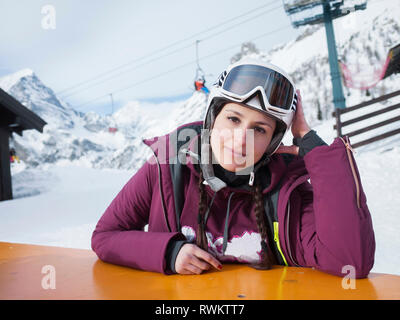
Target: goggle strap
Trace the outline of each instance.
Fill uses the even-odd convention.
[[[297,104],[298,100],[297,93],[295,93],[292,105],[291,109],[292,108],[295,112],[297,109]]]

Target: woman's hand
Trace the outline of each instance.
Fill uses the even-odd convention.
[[[184,244],[181,248],[176,258],[175,265],[175,269],[177,273],[182,274],[201,274],[203,271],[208,270],[212,267],[214,267],[219,270],[222,269],[221,263],[213,256],[209,253],[203,250],[197,246],[193,244]]]
[[[302,99],[300,94],[300,90],[296,90],[298,100],[297,105],[297,109],[295,113],[291,128],[292,133],[294,138],[301,138],[311,130],[305,118],[302,103]],[[299,147],[294,145],[288,146],[284,146],[282,143],[277,150],[276,153],[287,153],[291,154],[298,155]]]

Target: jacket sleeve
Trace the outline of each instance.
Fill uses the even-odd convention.
[[[299,234],[302,248],[303,263],[316,269],[340,276],[345,276],[348,272],[347,266],[354,267],[355,278],[366,278],[374,263],[375,243],[374,233],[370,213],[368,209],[359,174],[350,146],[338,137],[330,146],[320,146],[307,153],[304,159],[307,170],[310,176],[312,189],[305,184],[299,189],[302,200],[302,208],[300,230]]]
[[[153,191],[153,186],[157,180],[157,169],[155,164],[151,164],[148,160],[127,183],[113,200],[98,222],[92,236],[91,242],[93,250],[102,261],[138,269],[166,273],[170,273],[165,258],[169,241],[186,240],[182,233],[166,232],[145,232],[144,227],[148,223]]]

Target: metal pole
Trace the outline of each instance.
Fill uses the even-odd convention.
[[[345,100],[343,92],[341,77],[339,69],[338,58],[335,38],[332,20],[331,12],[331,8],[329,2],[323,2],[323,8],[325,27],[326,32],[328,49],[329,57],[329,61],[333,91],[333,101],[335,109],[340,108],[342,109],[346,108]]]
[[[196,40],[196,58],[197,68],[201,70],[199,63],[198,47],[198,46],[200,42],[200,40]]]
[[[204,72],[201,68],[199,62],[199,51],[198,46],[201,40],[196,40],[196,60],[197,66],[196,75],[195,82],[199,76],[204,78]]]
[[[113,97],[112,93],[110,94],[112,107],[111,116],[114,112],[114,104]]]

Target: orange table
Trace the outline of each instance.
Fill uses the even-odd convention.
[[[244,265],[224,265],[222,271],[212,271],[199,275],[166,275],[113,265],[100,261],[92,250],[85,250],[0,242],[0,299],[152,299],[156,300],[181,299],[189,300],[196,299],[216,300],[275,299],[400,299],[400,276],[387,274],[371,273],[367,279],[355,280],[356,289],[346,289],[342,287],[342,278],[323,273],[309,268],[277,267],[267,271],[259,271]],[[50,282],[51,269],[42,269],[48,265],[54,267],[53,272],[55,289],[50,288],[44,289]]]

